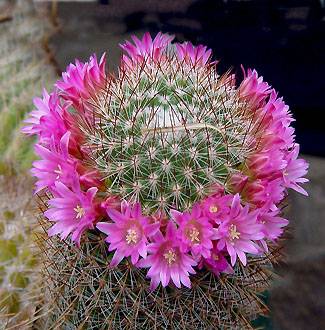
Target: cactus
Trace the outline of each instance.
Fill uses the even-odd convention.
[[[188,209],[197,201],[209,194],[212,183],[224,184],[228,176],[246,158],[249,147],[245,140],[248,118],[244,117],[243,107],[231,82],[224,84],[232,78],[227,76],[219,79],[213,66],[209,67],[200,66],[194,70],[191,66],[183,66],[181,62],[173,57],[164,61],[158,66],[146,70],[139,64],[128,74],[122,71],[116,81],[112,82],[110,88],[114,93],[106,100],[99,100],[100,105],[96,114],[101,120],[96,129],[84,130],[88,141],[95,151],[95,165],[110,182],[109,192],[126,198],[131,201],[139,202],[151,212],[161,209],[167,211],[172,207],[182,211]]]
[[[38,90],[54,81],[55,77],[55,73],[53,67],[47,63],[47,53],[42,49],[42,44],[53,29],[47,19],[41,18],[32,1],[26,1],[20,0],[10,1],[2,0],[0,3],[0,10],[4,17],[9,19],[0,22],[0,162],[3,168],[10,168],[16,172],[29,169],[35,157],[32,151],[32,146],[35,141],[30,139],[26,141],[20,133],[22,122],[26,114],[31,111],[31,105],[30,98],[33,93]],[[46,15],[45,8],[39,4],[36,7]]]
[[[25,172],[36,158],[33,149],[34,139],[27,139],[21,135],[20,131],[25,114],[31,110],[30,96],[37,90],[54,80],[55,74],[53,68],[47,63],[46,54],[42,48],[43,41],[52,29],[45,15],[41,17],[36,9],[41,10],[42,5],[36,5],[30,0],[0,0],[0,136],[0,329],[27,329],[33,318],[35,309],[39,299],[37,287],[39,283],[37,255],[36,248],[33,241],[36,222],[30,207],[32,206],[30,191],[32,184],[32,179]]]
[[[307,173],[308,163],[298,158],[299,146],[294,141],[293,118],[284,102],[268,84],[252,70],[244,71],[244,79],[238,84],[233,74],[217,75],[217,62],[211,62],[211,51],[200,45],[171,43],[172,37],[159,33],[153,40],[147,32],[141,40],[133,36],[134,44],[127,42],[121,45],[124,53],[117,75],[105,73],[105,54],[98,60],[94,54],[87,63],[70,64],[50,94],[44,89],[43,97],[34,99],[36,108],[27,120],[22,132],[39,137],[34,150],[41,159],[34,162],[32,172],[36,179],[36,191],[41,198],[41,225],[49,235],[40,237],[46,271],[44,293],[47,303],[37,314],[48,313],[40,327],[71,329],[81,328],[94,329],[106,328],[113,329],[225,328],[238,329],[250,328],[252,319],[265,310],[259,294],[267,288],[272,277],[272,265],[279,256],[279,240],[288,221],[280,215],[288,187],[307,194],[300,185],[308,180],[302,177]]]
[[[30,222],[35,222],[30,205],[32,200],[28,189],[32,183],[28,180],[23,183],[21,179],[16,178],[9,181],[1,177],[0,206],[0,293],[0,329],[5,329],[21,325],[29,322],[34,317],[35,304],[37,301],[37,290],[35,286],[38,282],[38,263],[35,251],[36,247],[33,243],[34,232]]]
[[[82,243],[82,249],[78,248],[69,241],[61,241],[56,237],[48,238],[44,235],[38,240],[46,256],[43,275],[48,286],[44,290],[47,301],[49,317],[44,318],[37,326],[41,329],[139,329],[143,330],[148,329],[252,329],[251,321],[259,315],[267,313],[267,308],[259,295],[268,288],[273,278],[272,265],[280,256],[280,251],[278,247],[271,247],[271,252],[266,256],[252,258],[247,266],[237,265],[234,274],[218,277],[211,273],[199,272],[192,280],[192,289],[160,288],[152,292],[149,288],[149,284],[144,271],[135,267],[128,261],[116,268],[107,268],[107,261],[110,257],[102,237],[97,232],[89,233]],[[41,222],[45,229],[48,224]]]

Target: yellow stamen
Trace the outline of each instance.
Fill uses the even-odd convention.
[[[189,232],[189,237],[191,241],[191,242],[195,243],[195,242],[199,243],[200,241],[199,234],[201,233],[195,228],[191,228]]]
[[[212,256],[213,260],[218,261],[219,260],[219,256],[216,254],[212,254]]]
[[[232,224],[231,225],[229,231],[229,235],[231,239],[232,240],[239,239],[240,235],[240,232],[237,231],[236,225]]]
[[[82,218],[84,216],[85,212],[85,210],[81,207],[79,206],[81,205],[77,205],[75,209],[74,207],[74,211],[78,214],[76,216],[77,220],[78,218]]]
[[[169,249],[168,252],[167,252],[163,255],[167,261],[168,264],[170,265],[176,261],[176,255],[173,249]]]
[[[138,236],[136,230],[132,229],[128,229],[127,232],[126,238],[125,238],[128,245],[129,243],[129,245],[133,243],[134,244],[138,243],[137,242]]]
[[[215,205],[211,205],[209,209],[210,212],[212,213],[216,213],[218,211],[218,207]]]

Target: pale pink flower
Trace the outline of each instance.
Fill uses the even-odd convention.
[[[159,223],[151,223],[149,218],[144,216],[141,211],[141,207],[139,203],[131,205],[124,200],[121,205],[121,213],[115,209],[111,208],[107,208],[107,213],[113,222],[114,223],[100,222],[96,225],[98,229],[108,235],[105,240],[109,245],[109,251],[113,251],[116,250],[110,264],[113,268],[121,262],[123,258],[131,256],[131,260],[134,265],[139,261],[139,257],[146,258],[148,246],[148,238],[154,235],[159,230]]]
[[[246,163],[248,167],[250,172],[255,179],[265,179],[272,180],[281,177],[283,169],[286,167],[286,162],[283,158],[283,152],[278,149],[273,149],[271,150],[254,153],[247,158]]]
[[[264,207],[266,204],[275,206],[278,203],[284,198],[284,193],[285,189],[282,184],[282,179],[278,178],[273,180],[265,179],[251,179],[247,176],[241,173],[236,173],[229,177],[228,185],[232,192],[240,194],[242,199],[258,208]]]
[[[295,144],[292,150],[287,153],[285,160],[287,161],[287,165],[283,172],[283,179],[285,187],[291,188],[304,195],[308,196],[308,193],[303,188],[299,186],[299,184],[308,182],[309,180],[302,177],[307,174],[307,170],[310,165],[303,159],[297,159],[299,152],[299,144]]]
[[[217,239],[219,239],[216,247],[220,250],[226,248],[231,258],[231,264],[233,267],[238,256],[243,265],[246,265],[247,260],[245,253],[257,254],[259,251],[257,245],[254,241],[263,239],[264,235],[262,232],[262,226],[256,222],[258,213],[254,211],[249,213],[249,207],[247,204],[244,208],[240,202],[239,194],[236,194],[233,199],[228,219],[221,223],[217,230]]]
[[[70,187],[71,187],[75,178],[76,162],[69,154],[68,148],[70,133],[68,130],[62,137],[58,145],[52,137],[51,146],[47,148],[39,144],[34,145],[35,153],[41,157],[41,160],[37,160],[33,162],[33,167],[31,173],[39,180],[35,183],[36,187],[35,193],[37,193],[41,190],[46,187],[50,189],[54,186],[55,182],[59,181]]]
[[[81,191],[79,183],[76,179],[71,190],[61,182],[55,182],[54,197],[48,201],[50,208],[43,213],[50,221],[56,222],[48,231],[49,236],[59,234],[62,240],[66,239],[70,233],[72,233],[71,240],[75,242],[80,247],[80,239],[83,232],[88,229],[93,229],[96,215],[94,200],[97,190],[95,187],[89,189],[85,192]]]
[[[277,207],[273,210],[263,211],[263,208],[260,212],[257,217],[257,222],[261,224],[262,226],[261,230],[264,234],[265,238],[273,241],[280,237],[283,232],[283,228],[288,225],[289,221],[279,216],[280,211]]]
[[[294,129],[291,127],[284,127],[280,121],[278,123],[271,126],[269,125],[262,130],[263,134],[257,138],[254,142],[254,146],[257,152],[261,151],[265,152],[273,149],[280,150],[285,149],[289,146],[291,146],[294,140]]]
[[[78,161],[77,164],[77,171],[79,175],[80,184],[85,188],[94,187],[99,187],[97,188],[103,187],[104,189],[104,181],[98,170],[94,169],[91,167],[85,165],[83,161]]]
[[[259,77],[256,70],[247,69],[247,75],[243,68],[244,75],[244,79],[239,87],[239,92],[241,97],[248,101],[248,102],[254,106],[254,111],[261,106],[270,92],[270,86],[265,82],[263,82],[263,77]]]
[[[249,179],[248,176],[240,172],[235,172],[231,174],[230,173],[228,180],[227,179],[227,184],[230,189],[233,193],[241,193],[244,189]]]
[[[268,101],[263,110],[265,113],[269,113],[272,117],[272,124],[276,124],[280,122],[284,127],[289,127],[289,125],[295,120],[292,118],[292,114],[289,111],[289,106],[285,104],[282,97],[278,98],[277,92],[273,89],[271,91],[270,97]]]
[[[124,44],[120,44],[120,47],[128,54],[122,56],[122,63],[126,64],[128,67],[132,67],[135,63],[143,61],[145,59],[150,59],[156,61],[160,59],[162,54],[174,38],[173,36],[159,32],[153,40],[148,32],[143,35],[142,41],[135,36],[131,36],[134,43],[133,45],[130,41],[126,41]]]
[[[201,206],[203,211],[203,214],[214,223],[221,224],[222,220],[229,212],[230,207],[232,199],[232,195],[226,194],[227,195],[211,196],[206,198],[201,202]]]
[[[189,288],[192,286],[189,278],[189,274],[194,274],[195,272],[193,268],[197,264],[190,255],[181,252],[178,244],[177,231],[175,225],[171,222],[169,222],[166,229],[165,238],[159,230],[153,238],[154,242],[149,245],[149,254],[146,259],[142,259],[138,262],[137,266],[146,268],[150,267],[147,276],[151,278],[151,284],[150,286],[151,290],[156,289],[160,282],[164,288],[169,284],[170,280],[179,288],[183,285]]]
[[[254,205],[259,208],[264,207],[266,204],[275,206],[277,204],[284,198],[285,194],[285,189],[282,184],[282,179],[278,178],[270,181],[267,179],[262,180],[260,179],[253,180],[246,183],[244,188],[241,192],[241,196],[248,202]]]
[[[204,267],[208,268],[211,272],[218,276],[222,273],[230,274],[234,272],[234,271],[231,266],[228,262],[225,256],[228,253],[225,251],[220,251],[217,247],[217,243],[218,242],[214,241],[212,250],[211,251],[211,256],[208,258],[202,258],[198,265],[198,268],[201,269]]]
[[[277,94],[273,88],[265,105],[256,112],[257,118],[257,124],[260,132],[263,132],[263,134],[258,140],[258,145],[259,149],[275,149],[273,148],[281,149],[290,147],[293,143],[294,139],[294,128],[289,126],[294,120],[290,112],[289,111],[289,107],[284,103],[282,98],[277,98]]]
[[[214,239],[215,233],[212,225],[207,217],[203,213],[200,204],[196,203],[192,208],[190,212],[186,212],[182,213],[175,210],[171,210],[172,217],[179,226],[178,230],[179,246],[181,252],[191,252],[194,258],[197,259],[202,256],[206,258],[210,257],[211,253],[212,246],[212,240]]]
[[[104,53],[100,59],[99,64],[95,54],[90,57],[89,61],[84,63],[76,59],[75,64],[70,64],[62,75],[62,79],[57,81],[56,85],[61,92],[63,98],[71,101],[79,112],[84,111],[87,104],[85,101],[89,100],[97,91],[104,87],[107,79],[105,70],[106,60],[106,54]]]
[[[210,60],[212,55],[212,51],[211,49],[207,49],[207,47],[202,45],[195,46],[190,42],[185,42],[182,44],[176,43],[176,49],[178,58],[182,61],[184,61],[188,62],[193,65],[201,65],[203,66],[209,63]]]
[[[40,143],[47,145],[51,143],[52,137],[58,142],[65,133],[66,133],[67,129],[63,117],[63,115],[69,105],[65,103],[61,105],[59,97],[56,91],[55,91],[50,94],[44,89],[43,92],[43,98],[36,97],[33,101],[36,108],[30,113],[28,118],[24,121],[27,125],[22,128],[22,132],[28,135],[38,135]]]

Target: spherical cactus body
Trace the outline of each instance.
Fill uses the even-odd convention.
[[[70,329],[85,326],[90,329],[105,328],[159,329],[180,328],[249,328],[251,320],[263,310],[258,293],[266,289],[271,278],[270,271],[279,254],[278,241],[289,221],[282,217],[281,210],[288,188],[307,194],[300,184],[308,180],[302,177],[307,173],[308,163],[298,158],[299,146],[294,142],[293,118],[283,100],[254,70],[246,70],[240,83],[231,71],[219,76],[210,50],[203,46],[194,46],[190,43],[172,43],[172,36],[160,33],[153,39],[147,32],[142,39],[135,38],[121,45],[124,52],[117,74],[107,74],[105,54],[99,60],[93,55],[87,63],[70,64],[51,93],[44,91],[43,98],[34,98],[35,108],[27,121],[24,133],[39,136],[34,150],[41,159],[34,162],[32,173],[37,178],[36,190],[42,201],[43,226],[49,236],[43,244],[49,287],[46,296],[51,307],[46,327],[63,327]]]

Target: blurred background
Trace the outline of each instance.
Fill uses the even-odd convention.
[[[32,216],[31,181],[26,174],[33,158],[32,140],[22,137],[19,131],[26,113],[32,109],[32,96],[41,94],[41,86],[50,87],[67,65],[75,59],[87,60],[90,54],[95,53],[99,56],[106,51],[110,70],[116,70],[121,52],[118,45],[133,34],[140,36],[148,30],[152,36],[160,31],[175,35],[176,41],[189,40],[195,44],[204,44],[213,50],[214,58],[220,61],[218,65],[220,73],[230,68],[242,78],[241,64],[246,68],[255,68],[264,79],[278,91],[290,108],[295,118],[296,140],[301,146],[301,151],[310,164],[309,178],[310,182],[306,187],[311,197],[305,198],[293,193],[289,196],[288,218],[293,226],[290,230],[292,238],[285,245],[285,262],[276,269],[282,275],[274,284],[267,298],[271,312],[270,317],[258,320],[255,325],[265,329],[325,329],[325,110],[325,0],[128,0],[62,1],[0,0],[0,218],[0,254],[0,304],[11,303],[13,314],[23,291],[31,285],[31,270],[37,263],[26,266],[20,255],[23,239],[19,241],[15,230],[16,222],[24,222],[27,228],[35,221]],[[4,289],[8,283],[1,278],[9,278],[1,263],[14,265],[24,280],[18,287],[15,281],[9,282],[12,293],[10,300],[4,297]],[[25,301],[17,308],[26,309],[26,313],[32,313],[32,307]]]

